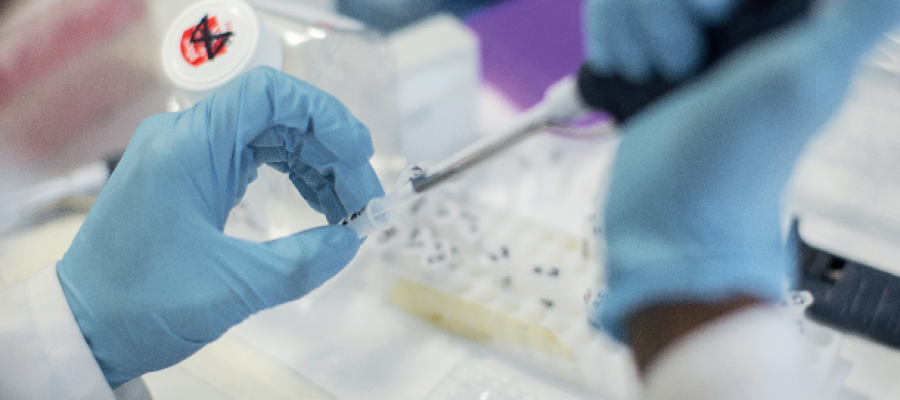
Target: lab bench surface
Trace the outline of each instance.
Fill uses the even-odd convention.
[[[520,381],[541,380],[533,371],[521,370],[511,362],[495,361],[495,355],[387,305],[364,277],[365,260],[361,258],[335,279],[307,297],[255,315],[200,352],[176,366],[146,375],[145,380],[155,399],[226,399],[251,398],[290,399],[428,399],[433,390],[451,381],[460,367],[482,368],[486,365],[498,365],[505,379],[518,376]],[[8,285],[53,262],[62,256],[85,216],[75,214],[26,231],[10,239],[0,261],[3,284]],[[900,370],[900,352],[854,336],[844,336],[840,356],[852,362],[852,371],[843,385],[860,399],[879,400],[900,400],[900,382],[896,378],[896,371]],[[574,399],[591,398],[549,380],[544,385]]]

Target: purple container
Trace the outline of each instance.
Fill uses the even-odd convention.
[[[584,0],[569,1],[551,0],[514,0],[502,4],[470,17],[467,23],[476,33],[481,42],[482,74],[485,81],[501,91],[520,108],[525,109],[540,101],[546,88],[566,75],[575,74],[584,59],[581,16]]]

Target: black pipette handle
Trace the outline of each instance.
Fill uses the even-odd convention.
[[[671,82],[656,76],[650,82],[635,84],[616,75],[598,75],[585,63],[580,69],[577,77],[578,89],[584,102],[593,108],[611,113],[619,123],[624,123],[650,103],[665,95],[680,85],[691,81],[708,69],[729,52],[750,40],[762,34],[808,14],[813,0],[747,0],[742,2],[725,23],[706,29],[708,52],[702,68],[693,74],[679,81]]]

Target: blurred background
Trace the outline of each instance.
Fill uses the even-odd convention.
[[[459,181],[400,212],[398,226],[368,241],[355,261],[335,279],[305,298],[256,315],[181,364],[144,376],[150,393],[157,399],[494,399],[634,399],[637,385],[628,351],[588,326],[587,315],[603,298],[603,228],[594,215],[617,140],[608,136],[589,140],[546,134],[532,139]],[[482,2],[439,0],[248,0],[266,26],[277,34],[284,52],[284,71],[319,86],[345,103],[371,130],[377,153],[371,162],[388,190],[405,165],[438,161],[483,136],[497,131],[542,97],[546,87],[577,70],[583,60],[580,14],[584,1],[529,0],[499,1],[489,9]],[[138,124],[148,116],[190,108],[192,99],[170,81],[162,67],[162,41],[175,18],[195,0],[0,0],[0,290],[23,280],[62,256]],[[787,214],[809,220],[804,238],[830,253],[899,274],[895,255],[900,229],[884,228],[884,220],[900,219],[885,196],[883,212],[855,213],[870,204],[845,194],[858,180],[851,176],[837,183],[844,157],[898,159],[900,141],[894,140],[900,108],[897,41],[891,36],[873,55],[842,113],[811,144],[786,201]],[[802,316],[813,296],[797,294],[797,301],[784,304],[798,309],[798,325],[817,351],[816,368],[828,399],[900,400],[900,353],[880,340],[847,334]],[[225,233],[251,240],[266,240],[326,223],[304,203],[285,177],[266,167],[230,217]],[[853,167],[862,174],[896,182],[895,174]],[[867,142],[846,139],[861,130],[874,133]],[[807,279],[815,289],[822,283],[820,267]],[[838,235],[848,224],[869,234]],[[884,247],[872,248],[871,231],[886,241]],[[835,229],[833,221],[851,221]]]

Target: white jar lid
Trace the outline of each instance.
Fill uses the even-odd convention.
[[[196,102],[228,82],[255,67],[264,65],[280,70],[283,64],[283,50],[278,37],[265,26],[250,6],[240,0],[206,0],[193,5],[181,13],[167,31],[163,40],[162,57],[164,71],[173,84],[182,89],[189,99]]]

